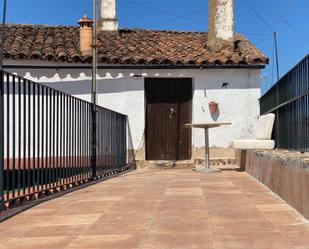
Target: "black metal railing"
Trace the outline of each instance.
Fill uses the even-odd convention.
[[[7,208],[17,200],[21,203],[25,200],[40,198],[63,189],[126,169],[126,130],[127,116],[96,105],[97,124],[94,126],[91,118],[93,114],[92,104],[65,93],[46,86],[0,70],[0,189],[2,209]],[[92,140],[92,134],[96,135],[96,144]],[[90,158],[96,153],[96,158]],[[93,134],[93,127],[97,128]],[[91,149],[96,149],[94,153]]]
[[[271,112],[277,115],[274,127],[274,138],[276,142],[276,148],[282,148],[303,151],[309,151],[309,55],[308,55],[285,75],[262,96],[260,102],[261,114],[269,113]]]

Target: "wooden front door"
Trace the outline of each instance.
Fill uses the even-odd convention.
[[[192,117],[192,80],[189,78],[145,78],[145,85],[146,109],[146,160],[187,160],[191,158],[191,129],[183,128],[183,125],[187,123],[191,123]]]

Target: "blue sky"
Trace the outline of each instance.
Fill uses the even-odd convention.
[[[280,67],[280,76],[284,74],[309,52],[309,34],[308,30],[309,24],[309,0],[235,0],[235,30],[242,33],[262,51],[270,58],[270,63],[263,72],[262,87],[263,92],[276,81],[276,73],[273,61],[274,53],[273,31],[278,32],[278,44]],[[180,30],[203,31],[207,31],[207,0],[117,0],[117,11],[120,27],[133,28],[165,29]],[[75,25],[78,19],[84,14],[92,17],[92,0],[8,0],[7,23],[55,24]],[[2,0],[0,0],[2,10]]]

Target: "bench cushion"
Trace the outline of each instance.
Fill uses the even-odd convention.
[[[232,143],[232,147],[235,149],[247,150],[248,149],[255,149],[259,150],[259,149],[263,150],[274,149],[275,143],[275,141],[273,140],[269,140],[253,139],[249,139],[247,140],[234,140]]]
[[[272,132],[275,118],[275,115],[271,113],[270,114],[262,115],[259,117],[256,134],[256,139],[268,140],[271,139]]]

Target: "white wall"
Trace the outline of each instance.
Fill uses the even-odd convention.
[[[98,79],[98,103],[103,106],[128,115],[130,125],[131,137],[133,143],[134,149],[138,148],[141,142],[143,135],[145,123],[144,110],[145,106],[144,99],[144,79],[133,79],[132,74],[141,74],[145,77],[188,77],[193,78],[194,97],[193,100],[193,122],[197,123],[215,121],[231,121],[233,125],[222,128],[215,128],[210,131],[210,146],[226,148],[230,146],[231,140],[241,138],[253,137],[255,132],[257,118],[259,114],[259,104],[260,90],[259,86],[260,78],[260,70],[256,69],[192,69],[170,70],[104,70],[100,69]],[[73,69],[35,69],[31,70],[27,69],[11,69],[10,71],[28,79],[39,82],[69,93],[80,98],[90,101],[91,97],[90,93],[91,81],[91,70]],[[202,147],[204,144],[203,130],[193,130],[193,144],[197,147]],[[220,114],[212,117],[210,114],[208,104],[211,101],[216,101],[219,105]],[[222,82],[227,82],[230,84],[228,89],[222,89]],[[13,64],[13,61],[6,61],[5,64]]]

